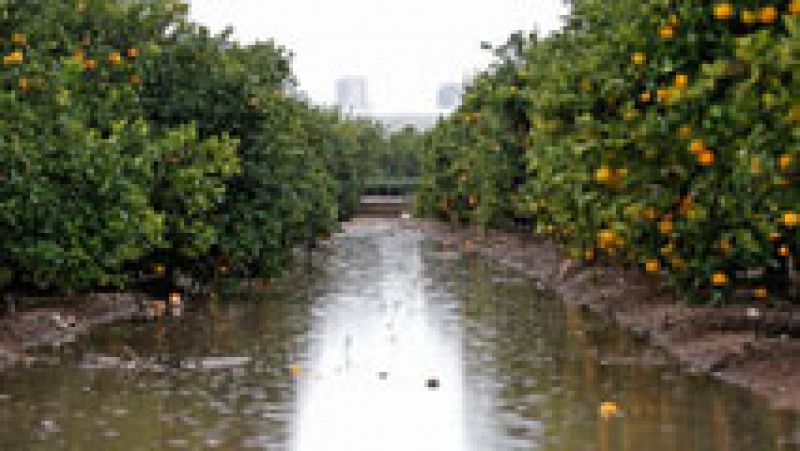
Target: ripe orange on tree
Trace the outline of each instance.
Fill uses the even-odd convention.
[[[712,275],[712,283],[714,286],[721,287],[727,285],[729,282],[729,278],[727,274],[723,272],[720,271],[716,272]]]
[[[778,12],[775,6],[770,5],[762,7],[759,11],[759,21],[763,24],[771,24],[775,22],[778,16]]]
[[[724,1],[723,3],[717,3],[713,8],[713,14],[716,19],[721,20],[728,20],[733,16],[735,11],[733,5]]]

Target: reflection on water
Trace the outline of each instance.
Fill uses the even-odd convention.
[[[341,450],[800,450],[800,423],[797,416],[770,411],[743,392],[703,378],[681,374],[657,352],[641,347],[624,334],[531,288],[533,284],[514,272],[423,240],[419,235],[390,223],[362,223],[348,226],[319,257],[312,276],[293,278],[252,300],[227,295],[222,301],[190,306],[183,316],[156,324],[121,324],[107,327],[73,345],[39,352],[33,366],[0,373],[0,449],[254,449]],[[601,418],[599,408],[604,401],[619,407],[617,416]]]
[[[346,240],[354,242],[350,253],[343,253],[334,259],[334,267],[340,268],[328,293],[315,301],[319,319],[312,327],[314,341],[310,349],[308,371],[302,383],[296,427],[297,450],[430,450],[465,449],[462,397],[463,393],[460,336],[448,333],[442,326],[442,318],[429,304],[423,285],[419,238],[410,234],[399,235],[390,240],[375,240],[371,235],[376,231],[367,229],[366,233],[353,230]]]

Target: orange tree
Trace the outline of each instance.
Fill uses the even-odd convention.
[[[282,95],[292,76],[287,52],[268,41],[243,47],[230,39],[230,31],[215,36],[187,19],[187,7],[181,0],[11,0],[0,4],[0,49],[4,58],[0,78],[0,131],[0,286],[66,291],[126,285],[142,268],[160,272],[179,267],[199,276],[210,276],[215,265],[243,275],[274,275],[286,264],[291,247],[332,231],[341,212],[347,210],[363,184],[362,179],[370,125],[350,122]]]
[[[195,216],[207,229],[205,247],[191,255],[176,253],[177,237],[175,233],[169,234],[171,247],[154,254],[152,258],[186,266],[196,274],[210,275],[214,267],[239,276],[273,276],[287,265],[293,246],[311,242],[335,229],[337,220],[352,214],[365,178],[370,144],[383,137],[369,132],[375,126],[365,121],[345,120],[334,111],[325,111],[286,96],[285,88],[293,84],[288,52],[271,42],[260,42],[243,47],[230,39],[230,29],[216,36],[197,24],[182,22],[164,37],[165,44],[145,71],[143,105],[149,119],[163,128],[195,123],[202,139],[230,136],[238,142],[237,156],[242,170],[224,181],[225,190],[198,215],[187,215],[186,211],[171,204],[168,208],[179,222]],[[210,173],[204,173],[203,181],[214,180]],[[228,175],[217,168],[217,175]]]
[[[773,292],[789,293],[798,241],[798,191],[796,175],[800,115],[797,68],[799,2],[787,1],[680,2],[676,1],[576,0],[563,29],[549,37],[523,42],[522,95],[528,103],[526,112],[495,112],[507,121],[528,122],[525,163],[526,179],[514,200],[517,217],[531,219],[534,231],[560,240],[575,258],[616,260],[641,265],[647,271],[659,274],[698,300],[719,301],[734,293],[764,300]],[[475,151],[482,140],[469,137],[449,158],[448,170]],[[487,93],[476,94],[486,100],[515,84],[504,82]],[[450,126],[446,121],[431,133],[431,138]],[[428,164],[437,177],[447,172]],[[442,196],[458,188],[441,186]],[[488,78],[499,81],[499,74],[490,72]],[[469,95],[461,112],[470,107]]]
[[[149,203],[149,187],[155,180],[153,165],[162,152],[171,151],[169,141],[153,146],[152,130],[139,113],[135,82],[139,69],[135,53],[149,45],[162,20],[173,14],[165,9],[154,7],[137,21],[134,9],[110,2],[10,1],[0,6],[1,11],[3,68],[0,72],[2,115],[0,122],[3,138],[0,153],[0,262],[5,283],[16,282],[39,288],[80,289],[95,285],[121,284],[125,278],[120,269],[162,241],[163,217]],[[108,29],[103,33],[96,27],[100,22]]]
[[[529,127],[526,112],[530,102],[523,95],[523,78],[526,74],[522,54],[525,37],[517,33],[495,52],[499,60],[489,70],[479,75],[465,93],[463,104],[453,116],[440,122],[428,135],[420,157],[422,176],[416,204],[420,213],[474,222],[480,226],[514,227],[529,223],[529,219],[515,209],[520,189],[527,177],[525,166],[525,145]]]

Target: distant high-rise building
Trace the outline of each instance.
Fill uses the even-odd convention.
[[[368,104],[367,83],[366,79],[359,77],[347,77],[336,80],[335,90],[336,102],[343,112],[348,113],[354,113],[363,112],[368,109]]]
[[[461,97],[463,93],[463,85],[458,83],[448,83],[440,86],[437,95],[437,104],[440,109],[445,109],[449,110],[457,108],[461,102]]]

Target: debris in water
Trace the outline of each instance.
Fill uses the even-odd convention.
[[[212,370],[217,369],[225,369],[239,367],[249,364],[252,360],[252,357],[234,356],[229,357],[212,357],[189,359],[185,360],[181,365],[182,368],[191,370],[196,369]]]
[[[184,439],[171,439],[167,441],[167,445],[174,448],[186,448],[189,444],[188,440]]]
[[[388,372],[384,371],[380,371],[378,374],[379,379],[382,380],[386,380],[388,377]]]
[[[291,374],[295,377],[299,377],[301,373],[301,366],[298,364],[294,364],[289,367]]]
[[[59,429],[55,422],[51,420],[43,420],[39,423],[42,429],[45,433],[53,433],[58,432]]]
[[[438,389],[440,386],[440,382],[438,378],[428,378],[426,381],[426,387],[431,390]]]
[[[88,369],[92,370],[97,369],[119,369],[122,363],[122,359],[118,357],[98,354],[94,353],[87,353],[79,365],[80,369]],[[88,387],[84,387],[84,391],[89,391]]]

